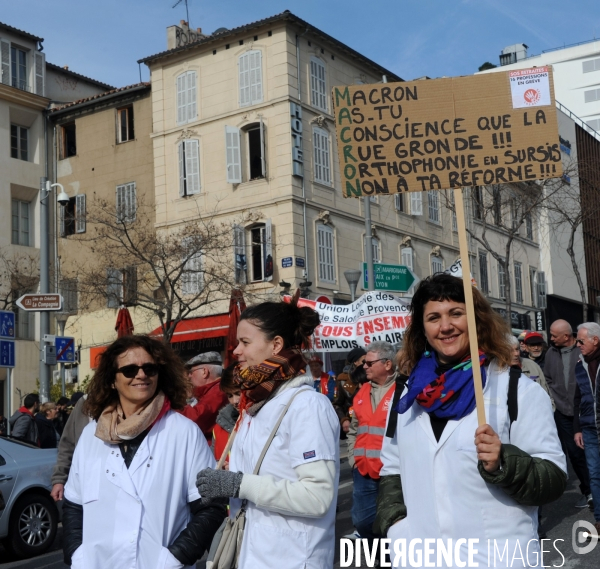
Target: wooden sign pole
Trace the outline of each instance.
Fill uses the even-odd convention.
[[[480,426],[486,423],[483,395],[481,368],[479,364],[479,353],[475,315],[473,299],[469,253],[465,220],[463,200],[463,189],[453,190],[456,214],[462,270],[462,274],[469,334],[470,351],[472,364],[474,387],[478,421],[478,425]]]

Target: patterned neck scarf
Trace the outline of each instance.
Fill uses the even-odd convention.
[[[239,407],[241,411],[246,410],[251,415],[255,414],[271,395],[279,388],[281,384],[303,373],[306,368],[306,361],[299,349],[292,348],[283,350],[278,354],[266,359],[260,364],[242,369],[238,364],[234,369],[233,375],[234,383],[243,391]]]
[[[457,420],[471,413],[475,407],[475,394],[474,390],[472,364],[470,356],[468,356],[455,366],[438,376],[437,370],[439,366],[434,355],[426,351],[413,370],[408,380],[407,387],[407,392],[399,401],[395,409],[398,413],[402,414],[409,410],[415,400],[427,412],[432,414],[441,419]],[[482,377],[482,383],[485,388],[486,376],[485,366],[488,362],[487,358],[484,353],[480,351],[479,355]]]

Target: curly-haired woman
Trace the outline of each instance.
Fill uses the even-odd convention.
[[[179,568],[193,566],[208,547],[225,514],[225,506],[215,503],[203,503],[195,485],[197,471],[215,464],[203,435],[195,424],[174,411],[185,407],[188,387],[187,375],[182,363],[168,345],[149,336],[123,336],[107,348],[90,383],[84,410],[94,419],[84,430],[76,447],[64,494],[63,518],[65,562],[75,568],[91,569],[108,567],[115,569]]]
[[[539,385],[510,367],[512,356],[505,323],[476,288],[473,292],[477,331],[468,329],[463,281],[447,274],[439,274],[421,281],[412,299],[412,320],[406,332],[399,367],[409,375],[406,389],[392,413],[398,413],[394,436],[384,440],[375,530],[395,542],[404,538],[407,548],[413,538],[431,538],[431,543],[420,551],[440,567],[477,562],[481,566],[510,566],[516,555],[519,566],[535,564],[541,552],[537,539],[537,507],[560,497],[566,485],[566,464],[554,423],[550,398]],[[477,333],[487,424],[478,427],[469,339],[471,333]],[[501,557],[506,545],[509,554]],[[400,557],[394,565],[403,564]]]

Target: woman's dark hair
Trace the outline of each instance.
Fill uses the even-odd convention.
[[[427,348],[427,342],[424,329],[423,313],[425,305],[430,301],[452,301],[460,303],[465,303],[463,283],[462,279],[443,273],[439,273],[421,281],[416,290],[411,303],[411,321],[405,332],[402,352],[399,363],[399,368],[402,373],[409,374]],[[500,367],[509,367],[512,359],[512,350],[506,336],[510,333],[508,326],[499,314],[493,310],[490,304],[477,289],[473,287],[473,297],[479,349],[483,351],[490,359],[494,359]]]
[[[169,345],[159,340],[143,335],[133,335],[119,338],[101,354],[99,364],[88,386],[88,397],[84,405],[84,412],[96,420],[108,406],[117,403],[119,399],[118,392],[113,387],[117,371],[117,357],[133,348],[142,348],[150,355],[159,368],[157,391],[162,391],[169,400],[172,408],[176,410],[181,409],[185,406],[190,383],[183,363]]]
[[[240,387],[233,382],[233,372],[238,362],[236,362],[223,369],[219,385],[220,390],[225,393],[229,393],[240,390]]]
[[[311,344],[311,337],[314,331],[320,323],[319,314],[309,307],[298,307],[298,301],[295,296],[290,303],[284,302],[265,302],[248,308],[242,312],[240,320],[247,320],[258,327],[270,341],[277,336],[281,336],[284,341],[284,348],[300,348],[308,349]]]

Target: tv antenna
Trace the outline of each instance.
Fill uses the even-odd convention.
[[[177,0],[177,2],[171,7],[174,8],[175,8],[183,2],[184,4],[185,2],[187,23],[189,27],[189,23],[190,25],[189,15],[188,0]]]

